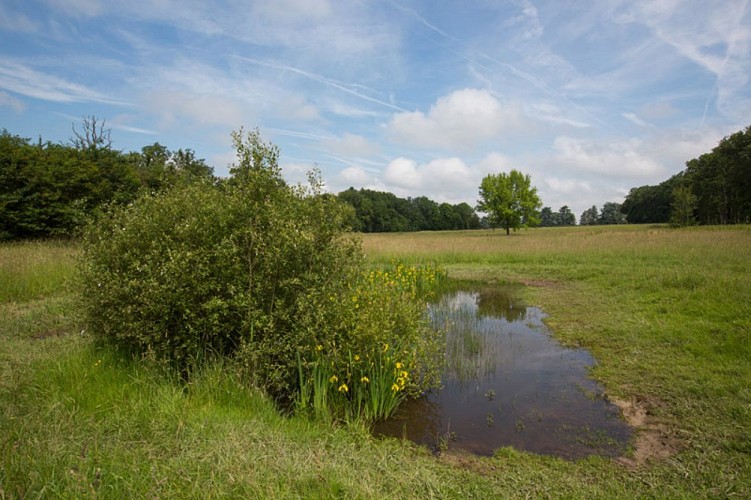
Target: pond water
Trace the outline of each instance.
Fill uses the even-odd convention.
[[[625,452],[632,430],[620,417],[619,409],[604,398],[602,387],[588,377],[588,369],[596,362],[586,350],[563,348],[552,336],[542,321],[545,315],[539,308],[525,306],[515,299],[513,290],[487,287],[449,293],[430,306],[430,317],[435,326],[447,331],[446,367],[442,380],[443,388],[402,404],[393,418],[377,424],[373,430],[376,435],[406,438],[434,449],[458,449],[481,455],[490,455],[498,448],[508,445],[520,450],[569,458],[580,458],[590,455],[617,456]]]

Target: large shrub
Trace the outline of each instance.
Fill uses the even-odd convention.
[[[435,383],[436,336],[424,325],[423,311],[414,296],[391,292],[394,283],[380,281],[380,285],[368,281],[360,245],[347,234],[348,209],[333,197],[321,193],[319,180],[312,174],[310,187],[291,187],[284,182],[278,164],[278,148],[261,142],[257,130],[244,135],[242,131],[233,134],[238,159],[228,180],[218,183],[197,183],[141,198],[128,207],[114,209],[86,232],[82,270],[82,295],[90,329],[100,338],[140,354],[147,354],[188,374],[192,367],[210,357],[232,357],[253,380],[276,398],[291,399],[300,391],[300,367],[311,364],[317,346],[326,345],[331,356],[349,356],[348,348],[363,353],[371,346],[401,345],[406,351],[415,375],[410,381],[412,391],[419,391]],[[371,298],[369,308],[358,304],[368,293]]]

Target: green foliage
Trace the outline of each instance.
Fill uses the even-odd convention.
[[[476,229],[480,228],[480,219],[468,203],[454,205],[447,203],[438,204],[424,196],[406,199],[400,198],[391,193],[379,192],[367,189],[357,190],[350,188],[338,194],[339,199],[351,205],[354,210],[353,214],[352,225],[355,230],[365,232],[386,232],[443,230]]]
[[[328,297],[329,304],[316,306],[321,310],[328,309],[333,311],[338,325],[328,337],[320,333],[315,336],[316,344],[305,349],[298,360],[301,389],[298,408],[311,408],[316,415],[327,414],[331,417],[348,419],[362,417],[368,420],[388,418],[406,395],[416,396],[430,387],[437,387],[440,381],[438,369],[442,364],[443,348],[442,333],[429,328],[424,313],[425,301],[445,281],[446,275],[433,265],[406,266],[399,263],[386,270],[374,270],[364,274],[350,286]]]
[[[692,191],[697,196],[697,217],[700,222],[707,224],[748,223],[751,219],[751,126],[725,138],[711,151],[687,162],[685,174]]]
[[[684,176],[682,173],[674,176],[656,186],[643,186],[636,188],[632,188],[622,204],[621,210],[626,216],[628,223],[667,223],[670,218],[673,190],[684,182]]]
[[[673,196],[670,221],[672,225],[682,227],[692,225],[695,223],[694,211],[696,210],[697,198],[688,186],[678,186],[673,189]]]
[[[92,214],[109,203],[126,204],[132,201],[143,191],[158,191],[180,184],[213,179],[212,169],[202,160],[196,159],[193,150],[171,152],[157,143],[143,148],[142,153],[123,153],[112,149],[109,139],[109,132],[93,118],[85,119],[84,129],[79,132],[74,128],[75,137],[71,146],[39,141],[36,145],[27,139],[12,135],[4,129],[0,136],[0,240],[34,239],[50,237],[66,237],[76,234]]]
[[[560,208],[558,212],[553,212],[550,207],[544,207],[540,213],[540,227],[569,226],[576,225],[576,218],[568,206],[565,205]]]
[[[614,398],[634,401],[647,413],[647,424],[638,433],[654,443],[681,441],[668,458],[655,457],[633,468],[611,459],[564,460],[503,447],[491,457],[436,456],[401,439],[372,439],[356,426],[322,426],[303,418],[281,416],[268,399],[221,366],[194,373],[188,386],[145,363],[125,361],[111,350],[96,348],[82,329],[69,288],[55,285],[48,291],[0,303],[0,487],[5,497],[206,497],[294,498],[327,497],[512,498],[520,496],[589,498],[694,497],[748,498],[751,490],[750,405],[751,262],[748,257],[751,234],[748,227],[696,227],[677,232],[657,227],[619,225],[531,232],[500,242],[490,231],[365,235],[362,242],[370,258],[386,263],[395,256],[416,261],[435,260],[450,267],[451,276],[529,282],[524,295],[544,308],[555,336],[567,344],[588,348],[599,362],[592,372]],[[30,282],[53,266],[67,267],[76,247],[45,243],[35,246],[0,244],[0,262],[18,261],[18,279]],[[444,443],[450,450],[453,434],[446,431]]]
[[[597,225],[599,218],[598,208],[594,204],[592,207],[584,211],[581,216],[579,224],[583,226],[588,225]]]
[[[622,224],[626,223],[626,216],[622,213],[620,204],[613,202],[604,203],[598,219],[598,224],[606,225],[609,224]]]
[[[726,137],[710,152],[688,161],[685,170],[656,186],[643,186],[632,189],[623,204],[623,209],[630,223],[661,222],[671,221],[671,211],[674,206],[674,190],[685,185],[696,198],[693,212],[697,221],[703,224],[724,224],[747,223],[751,220],[751,126],[743,130]]]
[[[580,218],[580,225],[598,225],[625,224],[627,221],[627,215],[623,212],[621,204],[613,202],[607,202],[602,205],[602,210],[599,212],[597,206],[593,206],[583,212]]]
[[[279,150],[262,141],[257,130],[244,135],[242,130],[232,134],[238,157],[231,178],[222,183],[194,182],[141,198],[128,206],[113,210],[88,230],[84,243],[81,291],[90,329],[99,337],[134,352],[166,362],[186,374],[208,358],[233,358],[246,375],[277,399],[290,403],[299,389],[298,354],[320,344],[364,350],[367,345],[401,340],[420,355],[425,332],[420,307],[385,287],[367,291],[383,310],[359,309],[356,300],[366,300],[362,277],[364,262],[359,244],[347,235],[350,210],[333,196],[321,194],[321,180],[313,173],[308,187],[286,185],[277,162]]]
[[[480,199],[478,203],[478,210],[488,213],[489,221],[492,227],[503,227],[508,235],[511,229],[516,230],[523,227],[534,227],[540,223],[539,210],[542,204],[537,194],[536,188],[531,186],[530,176],[513,169],[510,173],[491,174],[483,178],[480,187]]]

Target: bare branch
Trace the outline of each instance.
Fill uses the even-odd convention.
[[[97,117],[93,115],[82,118],[82,129],[80,133],[73,123],[72,128],[74,136],[70,140],[73,146],[82,151],[95,151],[99,149],[110,149],[112,144],[111,137],[111,129],[105,127],[105,119],[99,123]]]

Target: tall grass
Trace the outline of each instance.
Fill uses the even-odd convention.
[[[75,270],[75,260],[77,249],[75,245],[67,242],[24,242],[20,243],[3,244],[0,248],[0,303],[12,301],[24,301],[59,293],[61,288],[71,279]]]

